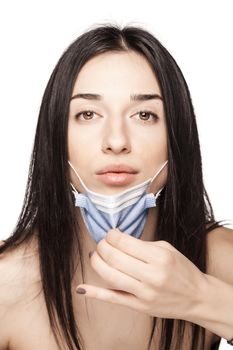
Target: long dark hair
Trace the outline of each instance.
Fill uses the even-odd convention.
[[[102,24],[88,30],[77,38],[62,55],[54,69],[46,87],[41,104],[29,172],[24,204],[15,230],[0,248],[1,253],[24,242],[28,242],[33,237],[37,237],[43,291],[51,327],[58,345],[65,342],[69,349],[82,349],[82,338],[75,320],[72,302],[72,280],[76,266],[74,256],[78,257],[77,262],[81,264],[81,270],[83,275],[83,254],[80,243],[79,230],[69,179],[67,140],[67,128],[70,99],[75,81],[80,70],[87,61],[97,55],[109,51],[122,51],[133,50],[145,56],[152,68],[159,83],[164,102],[168,139],[168,156],[169,162],[167,183],[159,201],[159,216],[156,239],[168,241],[198,267],[202,272],[206,272],[206,233],[218,225],[215,221],[212,208],[203,184],[201,156],[195,116],[188,87],[180,69],[174,59],[159,41],[148,31],[138,26],[126,26],[122,28],[115,24]],[[160,319],[162,323],[162,330],[159,349],[164,350],[170,349],[173,334],[176,328],[177,349],[181,348],[186,320]],[[203,349],[205,329],[192,323],[192,335],[190,339],[190,349]],[[158,318],[154,318],[153,327],[148,343],[150,347]],[[208,222],[211,226],[206,229]]]

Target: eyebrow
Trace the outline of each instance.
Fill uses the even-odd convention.
[[[130,96],[130,100],[133,101],[146,101],[155,99],[159,99],[162,101],[163,101],[162,97],[160,95],[156,94],[131,94]],[[79,93],[71,97],[70,101],[74,99],[80,98],[90,100],[103,100],[103,96],[98,94],[88,93]]]

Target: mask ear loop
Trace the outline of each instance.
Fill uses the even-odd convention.
[[[167,164],[168,162],[168,160],[166,160],[166,161],[156,173],[152,178],[150,182],[150,185],[153,181],[160,173]],[[164,186],[156,193],[155,197],[155,201],[157,198],[158,197],[165,186]]]
[[[68,161],[68,162],[70,166],[78,178],[82,186],[85,190],[87,190],[85,185],[79,175],[76,171],[75,169],[69,160]],[[79,193],[76,189],[74,185],[70,182],[70,184],[73,189],[76,193]]]
[[[70,183],[70,184],[72,188],[75,193],[79,193],[78,192],[71,182]]]
[[[155,198],[155,203],[157,199],[161,193],[165,186],[164,186],[156,193]]]
[[[153,177],[151,180],[152,183],[153,181],[159,174],[167,164],[168,163],[168,159],[157,172]]]

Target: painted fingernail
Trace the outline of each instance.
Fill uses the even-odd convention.
[[[89,258],[91,258],[92,254],[93,256],[94,251],[90,251],[89,254]]]
[[[83,288],[77,288],[76,292],[79,294],[86,294],[86,290]]]

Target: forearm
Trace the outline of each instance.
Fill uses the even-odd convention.
[[[206,279],[206,283],[201,287],[201,291],[199,301],[194,307],[191,313],[190,321],[199,325],[207,329],[217,335],[228,340],[233,338],[233,286],[218,279],[210,275],[205,274]]]

